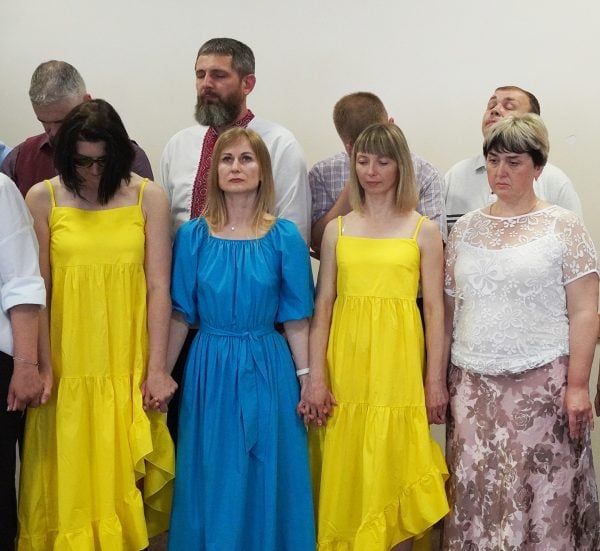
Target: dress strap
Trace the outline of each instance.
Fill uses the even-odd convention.
[[[51,205],[53,208],[56,207],[56,203],[55,198],[53,186],[51,182],[48,179],[44,180],[49,190]]]
[[[338,224],[338,236],[341,236],[342,234],[342,216],[338,216],[337,218]]]
[[[140,189],[138,202],[138,206],[141,206],[142,204],[143,196],[145,188],[148,182],[148,178],[144,178],[141,183],[140,185]]]
[[[417,224],[414,232],[412,238],[414,241],[417,237],[418,233],[420,230],[423,221],[429,218],[428,216],[421,216]]]

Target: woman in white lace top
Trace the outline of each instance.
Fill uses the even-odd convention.
[[[501,119],[487,134],[483,145],[489,184],[498,201],[464,216],[455,224],[446,252],[447,341],[451,352],[449,377],[450,411],[447,439],[447,458],[450,471],[449,494],[452,509],[445,522],[444,543],[445,549],[579,549],[600,549],[600,519],[590,443],[593,416],[588,387],[597,333],[598,275],[595,247],[580,219],[571,212],[538,199],[532,185],[542,171],[548,156],[548,135],[540,117],[530,114]]]

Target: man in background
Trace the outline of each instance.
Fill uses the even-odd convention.
[[[57,174],[54,164],[54,144],[57,133],[66,115],[75,107],[91,99],[84,82],[76,68],[64,61],[51,60],[40,64],[32,74],[29,95],[34,113],[44,129],[44,133],[30,137],[13,149],[1,164],[0,171],[9,176],[17,185],[23,196],[36,183],[53,177]],[[135,153],[133,172],[153,180],[151,167],[146,154],[136,143],[132,141]]]
[[[445,199],[449,231],[458,218],[466,213],[486,206],[496,200],[488,183],[484,157],[482,153],[475,157],[461,161],[453,166],[445,175]],[[503,86],[496,89],[490,98],[483,116],[482,125],[483,134],[496,122],[502,118],[513,114],[532,113],[540,115],[540,103],[533,94],[517,86]],[[553,204],[557,204],[582,216],[581,203],[570,179],[556,166],[547,162],[538,180],[534,184],[534,191],[539,198]]]

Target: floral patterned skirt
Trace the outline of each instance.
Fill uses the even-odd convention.
[[[582,440],[572,440],[568,434],[568,422],[564,408],[568,357],[561,357],[546,365],[518,374],[495,376],[486,376],[451,366],[449,376],[450,400],[450,420],[447,426],[447,459],[450,476],[448,483],[448,496],[451,508],[444,525],[444,549],[454,551],[508,551],[515,550],[572,551],[600,550],[600,518],[589,431]]]

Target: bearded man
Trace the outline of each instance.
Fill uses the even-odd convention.
[[[254,54],[248,46],[232,38],[214,38],[202,45],[196,59],[195,67],[197,98],[195,117],[199,124],[179,132],[167,143],[161,159],[160,180],[168,195],[171,207],[173,231],[184,222],[201,214],[206,201],[206,185],[214,145],[220,133],[234,126],[247,127],[257,132],[265,142],[271,155],[276,195],[275,215],[295,222],[307,244],[309,240],[311,203],[306,166],[301,148],[292,133],[280,125],[255,116],[246,106],[246,98],[253,90],[256,82]]]
[[[309,242],[311,200],[306,166],[301,148],[292,133],[280,125],[255,116],[247,107],[246,99],[256,84],[254,54],[248,46],[232,38],[214,38],[202,45],[196,59],[195,67],[197,98],[195,117],[199,124],[179,132],[167,143],[161,159],[160,170],[160,180],[170,200],[173,233],[184,222],[201,214],[206,201],[207,181],[214,146],[219,134],[234,126],[240,126],[252,129],[262,137],[270,153],[275,186],[275,215],[295,222],[307,243]],[[169,404],[167,421],[173,440],[177,442],[179,397],[181,393],[183,368],[192,341],[196,333],[196,329],[191,329],[172,373],[180,387]]]

